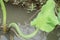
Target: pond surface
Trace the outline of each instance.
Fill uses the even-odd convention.
[[[24,24],[26,20],[27,22],[31,16],[35,13],[37,12],[30,13],[26,13],[28,12],[24,9],[18,6],[14,6],[10,4],[6,4],[7,10],[7,24],[12,23],[10,22],[15,22],[19,24],[20,25],[22,25],[20,27],[21,31],[25,33],[26,34],[33,32],[35,29],[32,27],[27,26],[23,25],[20,24]],[[48,33],[43,32],[40,30],[36,36],[30,39],[27,40],[60,40],[59,36],[60,38],[60,30],[59,32],[60,29],[57,30],[54,30],[54,31],[48,34]],[[0,24],[2,21],[2,13],[0,9]],[[14,39],[17,40],[26,40],[22,38],[17,38],[15,35]],[[1,40],[7,40],[6,37],[2,36],[0,39]]]

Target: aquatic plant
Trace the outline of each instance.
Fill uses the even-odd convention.
[[[38,13],[37,17],[35,19],[33,19],[33,21],[32,20],[30,25],[35,26],[36,30],[34,32],[28,35],[26,35],[21,32],[21,30],[19,29],[19,26],[17,25],[17,23],[13,22],[9,24],[6,23],[7,21],[6,20],[7,18],[6,17],[7,17],[6,9],[3,0],[0,0],[0,4],[2,9],[2,12],[3,12],[3,24],[2,25],[3,25],[3,30],[5,34],[7,32],[7,27],[10,29],[12,28],[14,28],[16,32],[17,31],[17,34],[22,37],[28,39],[34,37],[38,33],[39,30],[45,31],[45,32],[51,32],[54,29],[57,24],[59,24],[59,22],[57,16],[55,15],[55,12],[54,9],[55,9],[55,3],[54,0],[48,0],[45,5],[42,6],[41,11]],[[8,26],[7,26],[8,25]]]
[[[14,28],[15,28],[15,29],[19,34],[19,36],[23,36],[22,37],[27,39],[33,37],[38,31],[38,29],[36,29],[36,31],[29,35],[25,35],[20,31],[19,26],[15,23],[11,23],[11,25],[10,23],[8,27],[11,28],[11,27]],[[3,0],[0,1],[0,2],[3,13],[3,29],[5,30],[2,30],[6,33],[7,26],[6,25],[6,13],[7,15],[6,11]]]
[[[3,14],[3,24],[2,24],[4,28],[3,29],[5,33],[6,31],[6,18],[7,14],[6,16],[6,10],[3,0],[0,0],[1,7]]]
[[[55,3],[54,0],[48,0],[46,4],[42,6],[41,10],[38,14],[36,18],[31,22],[31,25],[33,25],[37,27],[39,29],[47,32],[51,32],[55,27],[58,23],[59,25],[59,22],[56,15],[55,14],[55,10],[54,12],[55,7]]]

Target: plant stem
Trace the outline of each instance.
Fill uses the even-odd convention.
[[[3,12],[3,31],[6,32],[6,10],[3,0],[0,0],[2,12]]]
[[[23,34],[19,28],[19,27],[16,23],[13,23],[9,24],[9,29],[11,27],[15,29],[19,35],[19,36],[23,36],[21,37],[28,39],[33,37],[38,33],[39,29],[37,27],[36,31],[35,31],[32,33],[28,35]]]

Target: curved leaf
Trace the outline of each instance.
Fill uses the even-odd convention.
[[[55,4],[54,0],[48,0],[46,4],[42,6],[41,10],[38,14],[36,18],[32,21],[31,20],[31,25],[35,26],[41,30],[48,32],[51,32],[59,22],[58,21],[57,17],[55,16],[54,7],[55,9]]]

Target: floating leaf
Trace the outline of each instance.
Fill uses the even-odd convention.
[[[51,32],[59,22],[58,21],[57,17],[55,16],[54,7],[55,9],[55,4],[54,0],[48,0],[46,4],[42,6],[41,10],[38,14],[36,18],[32,21],[31,20],[31,25],[35,26],[39,29],[47,32]]]

